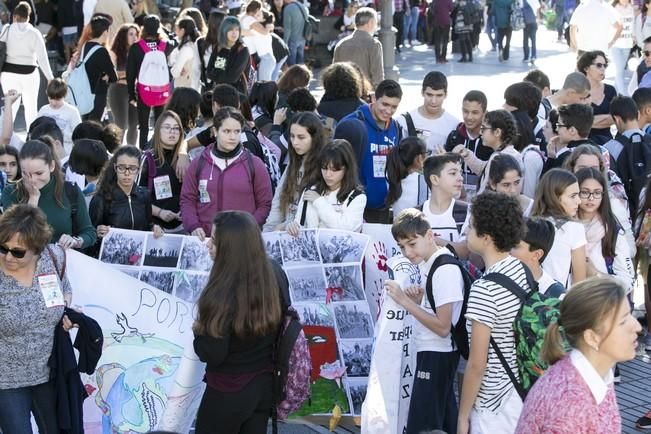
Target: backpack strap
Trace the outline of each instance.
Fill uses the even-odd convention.
[[[138,44],[141,48],[145,54],[151,51],[152,51],[144,39],[140,39],[138,42]]]
[[[96,45],[92,47],[91,48],[81,60],[78,64],[77,66],[80,66],[86,63],[91,56],[103,46],[100,45]],[[82,46],[82,50],[83,52],[83,48]]]
[[[149,191],[153,191],[154,181],[156,174],[156,164],[153,156],[150,149],[143,152],[140,173],[136,184],[140,184],[142,170],[145,164],[147,164],[147,187]]]
[[[356,188],[352,190],[348,197],[346,202],[346,206],[349,206],[354,199],[363,193],[360,189]]]
[[[49,243],[46,248],[56,270],[60,280],[63,281],[65,275],[67,263],[67,257],[65,249],[61,249],[63,252],[63,263],[61,267],[60,267],[55,255]]]
[[[417,133],[413,119],[409,112],[405,112],[402,116],[403,116],[406,122],[408,136],[413,137],[417,136]]]
[[[455,203],[454,203],[452,212],[455,223],[457,227],[457,230],[460,234],[467,217],[469,206],[467,202],[461,201],[455,199]]]

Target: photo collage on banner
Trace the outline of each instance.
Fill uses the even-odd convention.
[[[168,234],[156,239],[151,232],[136,231],[111,228],[110,232],[104,237],[100,252],[100,261],[113,265],[122,272],[165,292],[190,303],[194,303],[205,286],[212,263],[206,243],[193,236]]]
[[[295,237],[285,232],[262,233],[268,254],[280,263],[287,274],[292,305],[301,318],[309,345],[313,368],[312,373],[311,399],[295,415],[330,414],[336,404],[344,414],[360,415],[368,378],[373,343],[374,323],[364,289],[361,265],[368,245],[368,237],[359,233],[324,229],[316,230],[303,230]]]

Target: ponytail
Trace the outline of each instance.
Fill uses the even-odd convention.
[[[402,188],[401,181],[409,175],[409,169],[414,163],[417,157],[426,153],[427,149],[424,141],[417,137],[406,137],[396,146],[391,149],[387,157],[386,170],[386,175],[389,185],[388,193],[386,199],[386,205],[389,207],[401,197],[402,193]]]
[[[543,344],[541,350],[541,359],[549,365],[553,364],[562,358],[565,354],[564,341],[561,335],[561,327],[557,322],[553,322],[548,327],[545,334]]]

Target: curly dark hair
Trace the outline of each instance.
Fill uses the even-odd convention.
[[[471,210],[472,224],[478,236],[488,235],[492,240],[496,249],[501,252],[508,252],[518,244],[524,236],[525,232],[525,221],[522,209],[517,199],[504,194],[487,190],[475,197],[472,203]]]
[[[596,59],[598,57],[603,57],[606,63],[608,63],[608,58],[604,52],[600,50],[591,51],[585,52],[581,55],[577,61],[577,71],[587,75],[587,70],[592,64]]]
[[[505,110],[501,109],[492,111],[486,113],[485,118],[485,123],[489,125],[493,130],[500,129],[501,133],[502,149],[511,144],[515,145],[518,139],[519,134],[516,122],[512,114]]]
[[[333,63],[323,70],[321,76],[324,89],[324,95],[331,99],[336,100],[344,99],[361,98],[362,94],[362,86],[358,72],[348,63]]]

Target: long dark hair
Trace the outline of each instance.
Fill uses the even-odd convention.
[[[197,318],[193,326],[194,334],[221,337],[231,333],[239,337],[254,337],[268,335],[277,331],[281,318],[281,302],[278,284],[269,258],[267,257],[258,225],[250,214],[237,211],[218,212],[213,221],[212,241],[215,251],[214,262],[206,285],[197,301]]]
[[[560,201],[560,197],[568,187],[578,182],[576,176],[567,170],[555,168],[545,173],[540,180],[536,190],[531,216],[551,217],[563,221],[568,221],[570,217],[567,216]]]
[[[136,31],[137,41],[140,36],[139,27],[133,23],[122,24],[114,38],[111,46],[111,50],[114,54],[116,58],[116,67],[119,68],[126,67],[127,59],[127,55],[129,50],[128,39],[128,34],[130,29],[135,29]]]
[[[584,181],[592,179],[596,181],[602,186],[602,199],[598,211],[599,217],[605,228],[605,235],[601,243],[602,249],[602,253],[605,258],[609,257],[613,258],[615,254],[617,238],[620,226],[612,210],[608,193],[608,185],[606,179],[600,171],[594,168],[583,168],[575,174],[578,180],[579,188]],[[580,206],[578,212],[580,216],[581,211]]]
[[[388,193],[386,199],[386,205],[390,206],[402,196],[402,188],[401,181],[409,175],[409,169],[420,155],[426,154],[427,150],[425,142],[421,139],[417,137],[407,137],[401,140],[399,144],[391,149],[388,155],[386,165],[386,175],[389,185]]]
[[[273,116],[278,92],[278,87],[275,81],[258,81],[253,84],[250,92],[248,100],[251,106],[258,106],[267,116]]]
[[[19,160],[32,159],[38,159],[42,160],[49,166],[54,164],[54,171],[51,172],[51,176],[54,177],[55,186],[54,189],[54,197],[55,201],[59,207],[64,208],[63,196],[64,182],[65,182],[62,169],[57,158],[55,157],[53,148],[41,140],[28,140],[23,146],[19,154]],[[21,181],[16,183],[16,195],[18,203],[27,203],[29,200],[29,194],[22,178]]]
[[[113,190],[117,185],[117,175],[115,167],[120,156],[125,156],[134,158],[138,161],[140,161],[141,155],[141,151],[135,146],[128,145],[119,147],[108,162],[103,171],[97,184],[97,189],[96,194],[102,197],[105,201],[110,202],[113,200]]]
[[[330,168],[337,170],[346,170],[337,195],[337,201],[343,204],[353,190],[363,191],[363,187],[360,187],[356,159],[352,146],[347,140],[341,139],[335,139],[324,146],[321,151],[318,159],[322,170]],[[330,190],[321,176],[315,185],[315,191],[322,195]]]
[[[177,20],[176,24],[179,28],[184,30],[184,34],[179,44],[178,48],[180,49],[183,45],[187,43],[196,41],[199,36],[199,32],[197,28],[196,24],[194,20],[191,16],[185,16]]]
[[[321,177],[321,168],[318,156],[319,156],[325,141],[325,137],[323,125],[318,116],[310,112],[302,112],[295,115],[292,119],[289,128],[291,131],[291,126],[295,124],[299,125],[305,128],[311,137],[311,147],[307,154],[301,156],[297,154],[292,145],[288,146],[289,160],[286,177],[280,196],[280,208],[285,216],[290,204],[297,200],[298,193],[315,184]],[[299,173],[301,166],[303,166],[303,176],[300,182],[297,182]]]
[[[186,87],[179,87],[174,89],[165,109],[175,112],[181,120],[181,126],[184,131],[188,131],[195,127],[202,98],[198,91],[192,88]]]
[[[19,155],[18,150],[14,147],[10,145],[6,145],[4,146],[0,146],[0,156],[5,155],[9,155],[14,157],[16,161],[17,171],[15,179],[10,182],[17,182],[22,178],[22,174],[19,162]]]

